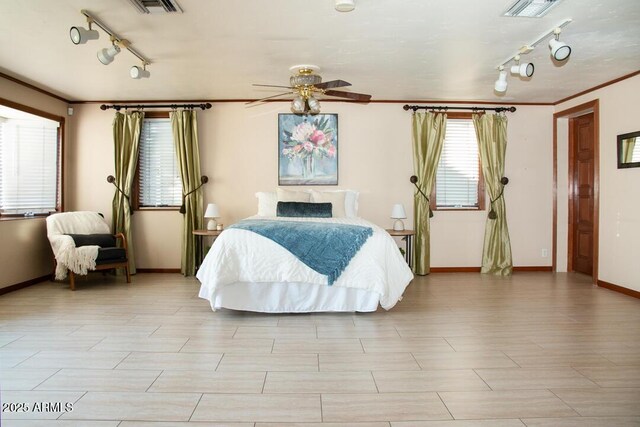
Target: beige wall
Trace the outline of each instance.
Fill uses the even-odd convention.
[[[616,169],[616,135],[637,130],[640,106],[631,95],[640,92],[640,75],[553,107],[519,106],[516,113],[508,115],[509,121],[506,175],[512,180],[506,191],[508,216],[515,265],[551,266],[551,257],[542,258],[542,248],[551,252],[552,156],[552,114],[595,99],[600,99],[600,280],[640,291],[640,264],[636,261],[640,248],[640,169]],[[212,182],[206,186],[205,201],[218,203],[222,213],[221,222],[228,224],[255,213],[257,207],[253,192],[273,190],[277,184],[277,112],[288,112],[286,103],[272,103],[247,109],[242,103],[216,103],[212,110],[200,113],[200,136],[203,173],[208,174]],[[325,103],[323,111],[339,113],[340,187],[360,190],[360,215],[384,227],[390,227],[389,212],[394,203],[403,203],[410,217],[406,222],[411,225],[412,190],[407,178],[412,174],[410,134],[410,113],[404,112],[399,104],[373,104]],[[0,78],[0,94],[4,98],[66,118],[65,164],[65,202],[67,210],[98,210],[110,218],[113,189],[104,179],[114,171],[111,132],[112,112],[103,112],[94,104],[76,105],[74,117],[66,117],[66,103]],[[42,219],[0,221],[0,288],[46,275],[51,271],[51,257]],[[433,267],[479,266],[486,212],[437,212],[432,224]],[[182,221],[179,213],[173,212],[137,212],[133,218],[137,263],[140,268],[178,268],[180,263],[180,233]],[[566,227],[559,223],[558,248],[558,266],[562,269]],[[559,218],[564,218],[566,208],[562,203],[563,165],[559,165]],[[567,155],[560,151],[559,164]],[[560,134],[559,145],[563,150],[564,141]]]
[[[220,223],[229,224],[256,213],[255,191],[273,191],[277,185],[277,113],[289,111],[287,103],[274,103],[248,108],[242,103],[214,103],[211,110],[199,113],[199,126],[202,172],[210,177],[210,182],[205,188],[205,202],[216,202],[221,210]],[[390,227],[393,223],[389,217],[393,203],[403,203],[410,217],[405,223],[412,224],[412,186],[407,178],[412,175],[411,114],[402,110],[402,104],[375,104],[327,103],[323,105],[323,112],[339,114],[339,187],[360,190],[360,215],[383,227]],[[552,107],[519,106],[517,112],[509,115],[509,137],[506,172],[511,181],[506,191],[508,215],[515,266],[551,266],[551,257],[541,258],[541,249],[551,250],[552,194]],[[70,208],[75,209],[100,210],[110,217],[113,187],[106,183],[106,176],[113,173],[113,155],[111,131],[112,112],[102,112],[96,104],[76,105],[74,134],[76,139],[70,158],[74,168],[70,171]],[[478,212],[437,212],[432,225],[432,265],[437,267],[480,266],[486,211]],[[180,264],[180,245],[181,215],[176,212],[136,212],[133,222],[138,268],[178,268]]]
[[[2,288],[44,276],[52,272],[52,254],[46,236],[46,229],[44,219],[31,219],[7,220],[0,221],[0,288]],[[66,118],[65,138],[65,150],[68,151],[70,138],[69,125],[70,120],[66,115],[67,104],[63,102],[0,77],[0,97],[27,106]]]
[[[600,206],[599,231],[600,235],[599,258],[599,279],[640,292],[640,168],[617,169],[616,148],[616,135],[640,130],[640,105],[637,100],[640,89],[640,75],[557,105],[555,111],[562,111],[599,98],[600,118]]]

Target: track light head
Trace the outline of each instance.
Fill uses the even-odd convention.
[[[510,70],[511,74],[518,75],[522,77],[529,77],[533,76],[534,72],[534,68],[535,68],[533,63],[521,63],[523,64],[513,65]]]
[[[146,69],[144,65],[142,66],[144,67],[135,66],[131,67],[130,72],[130,77],[134,79],[149,78],[150,76],[150,72]]]
[[[499,76],[494,85],[494,90],[499,93],[503,93],[506,92],[508,84],[506,78],[507,80],[507,73],[504,69],[500,69]]]
[[[91,27],[88,30],[82,27],[78,27],[74,26],[75,27],[71,27],[69,32],[71,41],[76,45],[85,43],[90,40],[95,40],[99,38],[99,34],[97,30],[92,30]]]
[[[100,62],[105,65],[109,65],[113,61],[115,57],[121,50],[119,46],[114,44],[107,48],[100,49],[97,53],[97,56]]]
[[[564,61],[570,57],[571,51],[571,47],[565,43],[558,40],[554,38],[549,41],[549,46],[551,54],[554,59],[558,61]]]

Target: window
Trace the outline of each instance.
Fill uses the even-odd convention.
[[[474,125],[470,114],[454,114],[448,114],[446,133],[444,144],[436,175],[435,190],[432,194],[432,209],[484,209],[484,189],[479,157],[478,146]]]
[[[138,191],[136,199],[140,208],[149,207],[176,207],[182,205],[182,183],[175,153],[171,123],[167,113],[161,113],[157,114],[147,113],[143,122],[139,146],[138,175]]]
[[[635,137],[635,143],[630,162],[640,162],[640,138]]]
[[[26,107],[4,101],[2,102],[17,108],[0,105],[0,215],[7,216],[13,215],[30,216],[38,214],[46,214],[61,209],[61,195],[60,186],[62,126],[64,119]]]

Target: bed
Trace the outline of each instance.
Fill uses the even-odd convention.
[[[379,305],[388,311],[400,300],[406,287],[414,277],[391,236],[383,229],[370,222],[358,217],[306,218],[284,218],[271,215],[257,215],[246,219],[252,223],[271,222],[280,224],[298,222],[313,223],[313,227],[326,227],[336,229],[345,226],[365,227],[371,231],[366,239],[331,285],[329,277],[314,270],[282,246],[271,239],[246,229],[238,228],[228,228],[220,234],[209,251],[198,271],[197,277],[201,284],[199,296],[209,301],[213,310],[224,308],[236,310],[273,313],[336,312],[367,312],[376,311]],[[269,210],[259,209],[259,213],[273,213]]]

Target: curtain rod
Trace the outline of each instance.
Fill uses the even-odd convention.
[[[122,105],[114,104],[110,105],[102,104],[99,108],[104,111],[111,108],[117,111],[124,109],[135,109],[158,108],[168,108],[173,109],[182,108],[191,109],[200,108],[203,110],[211,109],[212,105],[211,103],[203,103],[201,104],[148,104],[126,105]]]
[[[404,105],[403,108],[406,111],[411,110],[416,111],[421,109],[430,110],[447,110],[451,109],[458,110],[486,111],[505,112],[516,112],[516,106],[506,107],[470,107],[448,106],[430,106],[408,105]]]

